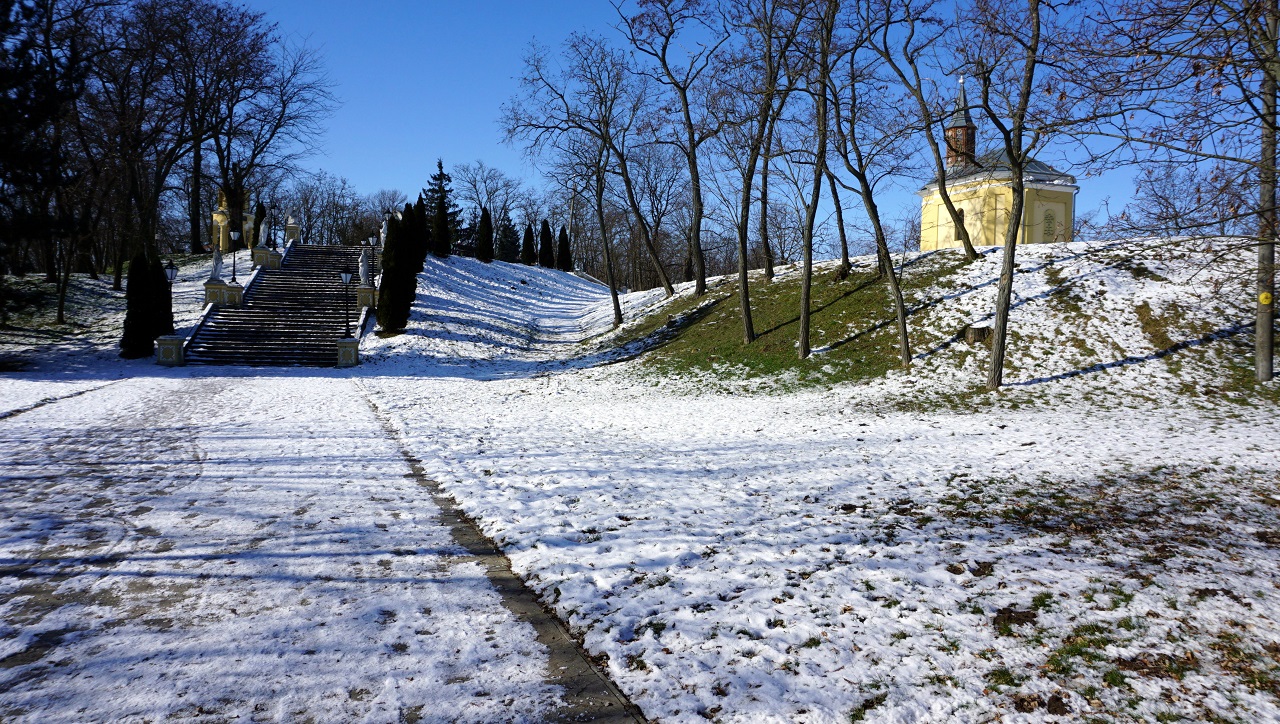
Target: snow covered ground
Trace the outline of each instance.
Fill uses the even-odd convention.
[[[529,625],[515,619],[489,585],[485,570],[454,544],[429,495],[419,486],[359,392],[340,373],[248,374],[183,370],[134,378],[0,422],[0,561],[0,720],[17,722],[194,720],[199,721],[537,721],[557,704],[559,692],[545,682],[546,653]]]
[[[595,360],[592,344],[573,346],[564,331],[579,324],[584,340],[602,336],[609,319],[606,295],[549,272],[452,260],[429,262],[409,335],[366,341],[360,384],[396,415],[404,438],[429,469],[509,552],[515,566],[583,636],[588,650],[606,656],[610,673],[649,716],[662,721],[849,721],[1022,721],[1095,715],[1105,720],[1279,720],[1280,629],[1277,625],[1280,443],[1266,434],[1274,409],[1175,399],[1162,357],[1061,378],[1055,404],[972,413],[902,413],[875,402],[924,378],[897,375],[875,385],[780,395],[752,394],[719,382],[711,392],[688,380],[663,381],[629,363],[557,373]],[[1011,382],[1078,369],[1075,358],[1034,364],[1041,356],[1027,354]],[[527,305],[477,303],[476,287],[526,292]],[[1035,332],[1036,294],[1021,289],[1014,324]],[[1078,257],[1081,249],[1057,247],[1023,255],[1030,268],[1041,254]],[[1131,336],[1123,318],[1104,330],[1113,337]],[[1124,307],[1128,283],[1106,301]],[[657,297],[647,292],[629,301],[652,306]],[[970,311],[952,305],[939,311],[961,318]],[[1122,358],[1150,342],[1132,338]],[[1121,280],[1098,270],[1096,285]],[[1097,394],[1113,387],[1115,407]]]
[[[722,374],[667,378],[611,348],[609,295],[595,284],[553,271],[461,259],[429,260],[407,334],[363,340],[364,365],[346,372],[251,375],[231,370],[126,371],[135,378],[0,421],[4,511],[0,713],[36,721],[42,711],[95,720],[158,717],[294,719],[390,721],[417,704],[413,716],[487,719],[550,711],[557,692],[540,678],[546,655],[465,565],[449,565],[448,539],[427,524],[433,507],[387,448],[402,443],[507,552],[514,566],[653,721],[1162,721],[1280,721],[1280,443],[1273,434],[1274,403],[1227,398],[1209,344],[1165,345],[1211,336],[1241,318],[1231,302],[1178,285],[1179,258],[1123,269],[1108,251],[1077,244],[1025,248],[1012,324],[1019,332],[1006,394],[955,398],[981,377],[979,353],[952,339],[957,327],[988,313],[997,254],[943,276],[912,301],[921,305],[916,368],[872,382],[779,393],[784,386]],[[625,297],[627,318],[665,308],[659,292]],[[395,441],[375,429],[364,396],[388,414]],[[0,375],[0,397],[33,380],[31,372]],[[907,268],[928,274],[949,257],[931,254]]]

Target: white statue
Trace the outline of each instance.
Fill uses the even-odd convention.
[[[367,286],[371,284],[371,268],[370,249],[366,246],[361,252],[359,267],[359,276],[361,284]]]
[[[210,282],[221,282],[223,270],[223,259],[220,247],[215,246],[213,258],[213,266],[211,275],[208,280]]]

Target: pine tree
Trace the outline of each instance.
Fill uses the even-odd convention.
[[[451,178],[443,169],[442,160],[437,160],[437,173],[432,175],[428,186],[424,191],[425,201],[433,215],[430,231],[432,248],[432,253],[441,258],[450,256],[453,242],[460,228],[460,210],[452,200]]]
[[[487,263],[492,262],[494,258],[494,232],[491,217],[488,209],[483,207],[477,229],[476,250],[476,258],[482,262]]]
[[[569,238],[566,228],[562,226],[559,232],[557,253],[556,256],[556,268],[562,271],[571,272],[574,270]]]
[[[526,227],[523,239],[520,262],[527,265],[534,265],[537,261],[537,253],[534,240],[534,232],[531,224]]]
[[[497,257],[500,261],[517,264],[520,260],[520,233],[512,223],[509,217],[505,217],[499,225],[497,233]]]
[[[155,308],[155,293],[152,288],[153,280],[149,260],[145,252],[140,250],[130,261],[126,285],[126,314],[123,325],[120,356],[127,359],[135,359],[154,355],[155,330],[157,326]]]
[[[545,268],[555,268],[554,244],[554,240],[548,220],[543,220],[541,226],[539,237],[539,242],[538,264]]]

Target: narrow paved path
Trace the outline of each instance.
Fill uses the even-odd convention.
[[[426,488],[355,386],[342,375],[213,376],[129,380],[0,421],[0,721],[135,721],[180,718],[202,721],[535,721],[619,715],[619,702],[557,686],[564,653],[518,595],[523,586],[493,585],[504,557],[477,557],[476,541],[460,540],[460,523],[432,499],[440,492]]]

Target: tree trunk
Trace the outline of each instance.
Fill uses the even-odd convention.
[[[740,307],[743,326],[744,344],[751,344],[756,338],[754,330],[751,308],[748,276],[749,258],[748,240],[752,199],[751,189],[753,181],[753,175],[759,154],[759,143],[753,143],[749,151],[740,199],[739,217],[737,226],[739,266],[738,270]]]
[[[1013,169],[1014,180],[1012,185],[1013,199],[1006,236],[993,330],[993,338],[987,387],[990,391],[999,389],[1003,382],[1003,368],[1006,352],[1008,321],[1011,303],[1012,289],[1016,270],[1015,259],[1018,234],[1022,221],[1025,191],[1021,168]]]
[[[845,226],[843,220],[843,211],[839,196],[835,177],[828,167],[825,174],[832,196],[841,247],[842,261],[837,276],[841,281],[847,277],[851,269],[851,264]]]
[[[1276,40],[1280,23],[1280,11],[1272,1],[1265,19],[1267,28],[1266,47],[1262,53],[1265,61],[1261,90],[1263,108],[1260,175],[1260,220],[1257,273],[1257,304],[1255,324],[1255,371],[1258,382],[1267,382],[1273,378],[1275,286],[1275,242],[1277,235],[1277,172],[1276,165],[1277,143],[1277,82],[1276,73],[1280,71],[1280,60],[1277,56]]]
[[[194,143],[192,151],[192,171],[191,180],[192,186],[189,201],[190,243],[190,251],[194,254],[201,254],[204,250],[203,240],[205,233],[201,195],[202,191],[202,149],[200,143]]]
[[[701,243],[701,226],[704,213],[704,207],[696,151],[691,151],[689,158],[691,201],[691,216],[690,243],[695,279],[695,296],[703,296],[706,292],[706,271],[705,258]],[[692,132],[689,133],[691,143],[693,141]]]
[[[769,127],[766,133],[764,150],[761,161],[760,210],[759,228],[764,260],[764,277],[766,282],[771,282],[775,275],[773,252],[769,239],[768,216],[768,205],[769,167],[771,158],[774,120],[770,118],[768,122]]]
[[[625,161],[619,163],[619,174],[622,179],[628,203],[640,229],[641,239],[651,260],[654,269],[667,297],[671,297],[674,293],[674,288],[662,264],[660,256],[654,243],[652,231],[644,217],[638,200],[634,192],[634,185],[626,166]],[[618,152],[615,148],[614,153]]]
[[[606,270],[606,279],[610,290],[613,309],[613,327],[617,328],[623,323],[623,317],[618,296],[614,273],[611,249],[607,231],[604,201],[605,181],[602,170],[597,170],[595,195],[597,220],[599,226]]]

